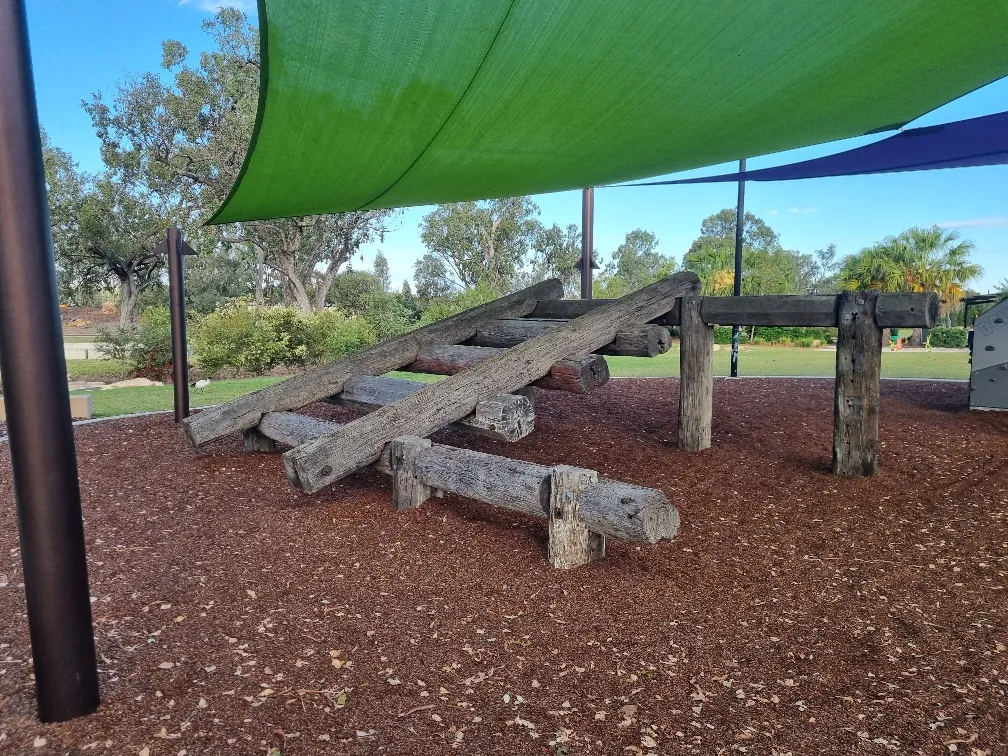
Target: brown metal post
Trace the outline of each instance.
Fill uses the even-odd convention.
[[[592,299],[593,278],[592,267],[593,241],[594,209],[594,189],[590,187],[583,190],[582,205],[582,245],[581,268],[581,299]]]
[[[174,417],[176,423],[180,423],[190,415],[189,395],[188,352],[187,348],[183,258],[185,246],[178,227],[170,227],[167,232],[167,245],[169,276],[169,293],[171,324],[174,395]]]
[[[7,419],[39,719],[43,721],[62,721],[93,712],[100,702],[80,495],[38,119],[23,0],[0,0],[0,365]]]

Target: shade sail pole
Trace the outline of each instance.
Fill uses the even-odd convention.
[[[169,276],[169,292],[172,346],[174,409],[175,422],[180,423],[190,415],[190,408],[188,360],[184,282],[184,243],[179,229],[173,226],[167,230],[167,245]]]
[[[745,203],[745,180],[739,179],[738,186],[734,259],[734,272],[733,295],[737,297],[741,295],[742,266],[742,258],[744,235]],[[731,377],[738,377],[739,346],[740,326],[735,324],[732,329]],[[739,173],[744,174],[746,167],[746,159],[742,158],[739,162]]]
[[[594,209],[594,188],[589,187],[582,190],[582,245],[581,268],[581,299],[592,299],[593,279],[592,265],[593,243]]]
[[[0,366],[7,418],[39,719],[43,721],[61,721],[93,712],[100,704],[80,495],[47,202],[41,142],[23,0],[0,0]]]

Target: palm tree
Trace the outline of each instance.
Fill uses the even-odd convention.
[[[950,311],[956,308],[965,294],[965,285],[982,274],[982,267],[969,261],[969,256],[975,247],[970,240],[961,240],[958,232],[935,225],[929,228],[914,227],[896,236],[892,236],[845,259],[841,268],[840,278],[846,288],[857,290],[875,289],[888,292],[903,291],[921,292],[934,291],[940,296],[942,314],[947,318]]]

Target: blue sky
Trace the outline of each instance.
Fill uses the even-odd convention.
[[[786,247],[808,253],[834,242],[842,256],[913,225],[941,224],[956,229],[976,244],[975,260],[985,267],[985,275],[973,286],[983,291],[1008,278],[1008,166],[773,183],[750,183],[747,188],[747,209],[770,223]],[[100,169],[99,145],[80,103],[96,91],[110,92],[119,79],[160,67],[160,41],[174,37],[198,53],[207,43],[199,25],[220,3],[204,0],[26,0],[41,121],[57,145],[70,151],[85,170]],[[661,252],[680,257],[698,233],[702,218],[735,203],[736,186],[730,185],[599,189],[596,193],[595,245],[606,258],[630,230],[640,227],[657,233]],[[389,259],[393,282],[411,276],[413,261],[423,254],[418,225],[427,208],[411,208],[396,217],[384,243],[364,249],[365,266],[380,247]],[[926,125],[1008,110],[1008,80],[998,81],[916,120],[912,125]],[[537,196],[544,223],[580,223],[580,191]],[[752,169],[835,152],[872,141],[861,138],[748,160]],[[726,172],[736,166],[731,163],[682,175]],[[248,1],[233,3],[252,11],[254,3]]]

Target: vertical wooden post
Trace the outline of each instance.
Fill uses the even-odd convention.
[[[416,459],[424,450],[431,447],[431,440],[412,436],[400,436],[391,442],[391,457],[393,502],[398,510],[415,509],[434,496],[433,489],[420,482],[416,477],[415,468]]]
[[[597,472],[574,467],[561,465],[552,468],[550,482],[548,557],[551,565],[560,569],[568,569],[586,564],[592,560],[605,555],[605,535],[591,532],[581,520],[579,513],[579,497],[584,489],[598,482],[599,477]]]
[[[244,431],[244,450],[248,452],[254,452],[273,453],[279,450],[276,442],[268,437],[259,432],[258,428],[249,428]]]
[[[860,292],[844,291],[838,296],[837,313],[838,329],[834,415],[833,473],[840,476],[872,476],[877,466],[882,330],[875,322],[875,308],[878,292]]]
[[[680,298],[680,387],[678,421],[678,447],[686,451],[700,451],[711,446],[713,375],[713,327],[704,323],[701,316],[701,296],[689,295]]]

